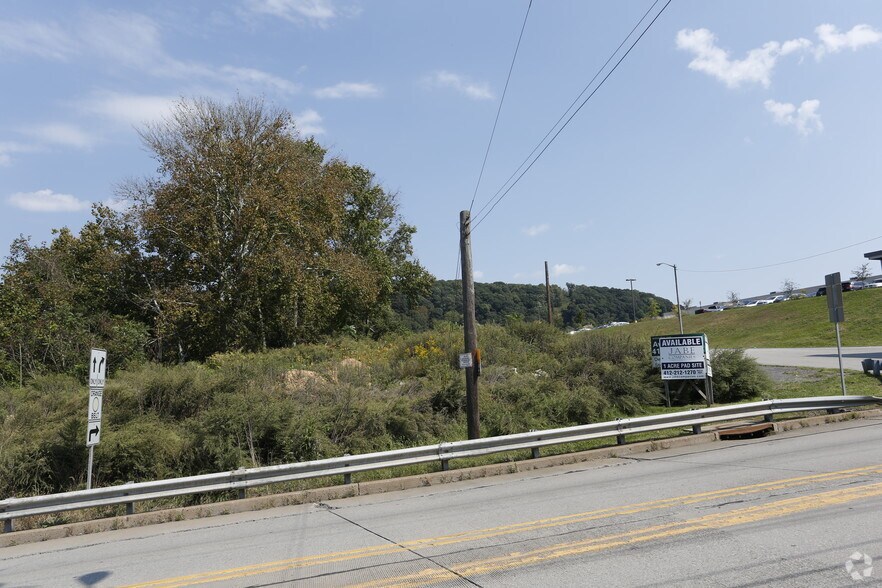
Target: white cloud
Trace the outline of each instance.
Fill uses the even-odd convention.
[[[550,227],[548,224],[541,224],[532,226],[521,230],[524,234],[530,237],[535,237],[544,233],[548,231]]]
[[[323,119],[316,110],[308,109],[294,116],[295,125],[302,135],[317,135],[324,134],[325,130],[321,125]]]
[[[18,53],[33,55],[45,59],[66,61],[77,52],[77,46],[73,39],[56,23],[43,23],[31,21],[0,21],[0,54]]]
[[[12,154],[30,152],[37,150],[32,146],[14,142],[4,141],[0,141],[0,166],[6,167],[12,164]]]
[[[865,24],[856,25],[850,30],[844,33],[840,33],[837,27],[831,24],[821,24],[815,30],[821,43],[815,50],[815,56],[819,59],[826,53],[837,53],[845,49],[856,51],[862,47],[876,44],[882,41],[882,33]]]
[[[327,27],[331,20],[338,16],[338,12],[330,0],[247,0],[246,5],[254,12],[279,17],[294,23],[300,24],[307,22],[320,27]]]
[[[13,194],[8,198],[8,202],[13,206],[20,209],[32,212],[72,212],[90,209],[90,202],[81,200],[69,194],[56,193],[49,189],[44,189],[33,192],[22,192]]]
[[[300,86],[288,80],[260,70],[249,68],[242,68],[230,66],[223,66],[219,71],[220,75],[227,78],[227,81],[233,85],[238,85],[245,84],[272,88],[286,94],[294,94],[301,90]]]
[[[164,96],[106,93],[94,97],[81,104],[83,110],[128,126],[141,126],[147,123],[160,121],[169,115],[174,105],[180,100],[176,97]]]
[[[824,129],[820,116],[817,112],[820,105],[820,100],[805,100],[798,107],[790,103],[780,103],[773,100],[765,100],[764,105],[766,110],[772,114],[774,122],[783,126],[792,126],[802,135],[806,136],[816,131],[820,132]]]
[[[812,44],[809,40],[802,38],[791,40],[781,43],[774,41],[767,42],[762,47],[750,50],[744,59],[734,60],[730,58],[729,53],[716,45],[716,37],[710,30],[702,28],[697,30],[685,29],[678,31],[676,38],[676,44],[679,49],[691,52],[695,56],[688,66],[692,70],[703,72],[716,78],[731,88],[753,83],[768,87],[771,82],[771,75],[778,60],[782,56],[810,49]]]
[[[584,266],[574,266],[567,264],[554,264],[552,271],[552,275],[556,277],[578,273],[584,271]]]
[[[484,277],[484,272],[479,270],[474,270],[473,273],[473,278],[478,279],[480,279]]]
[[[93,146],[95,142],[95,138],[81,129],[73,125],[62,123],[57,123],[53,124],[48,124],[26,129],[25,132],[35,138],[46,143],[54,144],[73,147],[81,149],[88,149]]]
[[[479,100],[491,100],[495,98],[487,83],[478,83],[469,81],[464,77],[458,74],[442,70],[435,72],[424,78],[425,85],[438,88],[450,88],[472,99]]]
[[[365,82],[363,83],[341,82],[333,86],[318,89],[313,92],[317,98],[326,99],[359,98],[372,98],[380,96],[381,92],[379,88],[374,84]]]

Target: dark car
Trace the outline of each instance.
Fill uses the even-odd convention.
[[[824,296],[828,293],[826,287],[820,287],[815,294],[815,296]]]

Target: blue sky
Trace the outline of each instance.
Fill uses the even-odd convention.
[[[681,298],[706,303],[724,299],[731,289],[746,297],[777,290],[786,278],[804,286],[822,283],[826,272],[847,273],[864,262],[863,252],[882,249],[882,149],[882,2],[753,1],[709,2],[674,0],[651,29],[530,170],[473,232],[473,257],[478,281],[541,283],[547,259],[554,281],[627,288],[626,278],[636,278],[635,288],[674,299],[673,274],[661,261],[679,266]],[[181,97],[259,96],[293,113],[302,134],[315,136],[334,155],[369,167],[386,188],[397,193],[403,217],[416,226],[415,255],[439,278],[452,279],[457,271],[459,211],[469,208],[527,4],[526,0],[444,1],[251,0],[118,2],[5,0],[0,23],[0,248],[22,233],[42,242],[56,226],[78,229],[89,216],[89,202],[111,201],[120,181],[155,174],[155,163],[143,149],[135,129],[162,116]],[[534,1],[474,207],[480,211],[540,141],[653,2]],[[803,261],[748,271],[719,271],[767,266],[862,243]]]

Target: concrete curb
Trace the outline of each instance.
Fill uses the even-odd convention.
[[[383,480],[376,480],[223,502],[72,523],[45,528],[17,531],[0,535],[0,548],[107,531],[253,511],[405,490],[487,477],[526,472],[547,468],[696,445],[719,441],[719,431],[624,444],[515,462],[506,462]],[[882,417],[882,409],[817,416],[774,422],[775,433],[794,430],[850,420]]]

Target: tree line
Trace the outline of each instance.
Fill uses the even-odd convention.
[[[674,305],[669,300],[635,290],[633,306],[631,290],[567,283],[565,289],[555,285],[550,287],[554,322],[558,327],[570,329],[585,326],[597,326],[616,321],[631,321],[635,306],[638,320],[671,311]],[[545,285],[494,283],[475,283],[476,321],[485,324],[505,324],[513,320],[529,322],[536,321],[547,321],[547,305]],[[393,307],[400,313],[407,328],[418,331],[432,328],[438,321],[459,322],[461,318],[462,300],[461,282],[450,280],[435,280],[429,294],[408,299],[400,295],[393,300]]]

